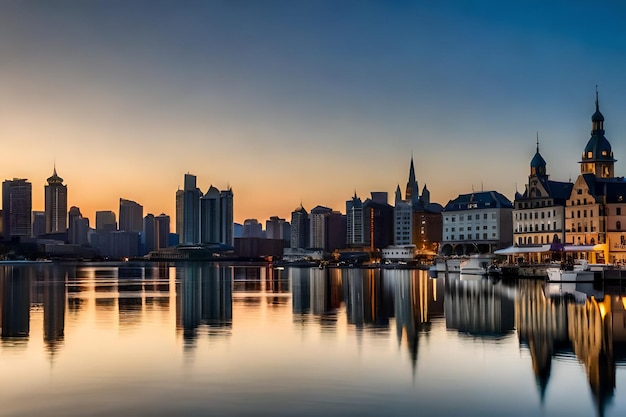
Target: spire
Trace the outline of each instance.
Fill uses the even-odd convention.
[[[596,86],[596,101],[595,99],[596,112],[599,112],[599,106],[598,91],[598,87],[596,84],[595,88]]]
[[[402,197],[401,190],[399,185],[398,183],[395,193],[395,203],[402,201]]]
[[[536,135],[536,153],[539,153],[539,143],[538,130],[536,133],[537,137]]]

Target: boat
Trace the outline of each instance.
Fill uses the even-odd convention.
[[[466,275],[487,275],[489,267],[493,262],[493,255],[471,255],[469,259],[464,261],[460,263],[460,273]]]
[[[595,271],[591,270],[590,266],[586,260],[579,260],[574,265],[556,265],[546,268],[548,280],[553,282],[557,281],[566,282],[591,282],[595,280]]]

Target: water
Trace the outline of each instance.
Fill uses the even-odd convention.
[[[626,311],[620,288],[547,284],[536,280],[502,281],[453,276],[430,279],[425,271],[357,269],[314,269],[202,264],[96,264],[0,266],[1,337],[0,342],[0,415],[5,416],[168,416],[223,415],[252,416],[404,416],[408,415],[521,416],[618,416],[626,412]]]

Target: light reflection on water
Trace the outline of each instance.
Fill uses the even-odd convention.
[[[164,264],[71,264],[0,267],[1,338],[0,343],[0,385],[3,401],[0,415],[205,415],[403,415],[407,414],[434,415],[621,415],[626,409],[620,393],[626,381],[622,366],[626,357],[626,302],[619,286],[604,289],[586,285],[550,285],[534,280],[507,281],[453,276],[430,279],[425,271],[409,270],[287,268],[283,270],[265,266],[190,263],[171,266]]]

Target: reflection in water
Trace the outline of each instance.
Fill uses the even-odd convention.
[[[30,330],[30,289],[32,278],[33,269],[19,266],[6,266],[0,267],[2,284],[2,317],[1,322],[2,326],[1,335],[3,342],[8,338],[28,338]]]
[[[401,370],[416,369],[418,357],[426,364],[439,345],[453,339],[462,343],[447,345],[446,349],[464,348],[478,338],[497,342],[474,344],[489,354],[499,355],[498,348],[507,343],[530,354],[515,358],[535,374],[526,383],[537,387],[537,404],[546,403],[551,375],[556,367],[584,380],[589,389],[588,403],[593,405],[601,417],[616,395],[617,367],[626,363],[626,299],[621,296],[621,286],[615,296],[588,285],[549,285],[540,280],[494,281],[486,279],[464,280],[457,276],[430,279],[425,271],[346,268],[286,268],[186,263],[175,266],[176,284],[169,280],[172,269],[166,264],[126,265],[119,267],[112,264],[92,265],[0,266],[0,300],[1,348],[21,355],[34,350],[52,360],[62,356],[63,350],[73,353],[55,362],[55,370],[70,363],[76,348],[68,349],[70,340],[81,348],[80,332],[87,328],[86,337],[91,337],[110,325],[114,331],[102,333],[103,341],[115,336],[121,344],[133,340],[131,334],[115,331],[130,324],[134,329],[145,329],[160,343],[159,335],[179,331],[183,338],[171,338],[179,345],[195,348],[199,335],[210,335],[213,341],[223,340],[219,336],[233,334],[233,293],[246,322],[235,322],[240,330],[257,318],[266,331],[281,330],[280,341],[272,349],[283,360],[280,349],[293,343],[281,325],[290,314],[296,325],[287,322],[300,336],[312,330],[324,335],[344,332],[351,337],[298,338],[297,344],[306,348],[307,343],[343,343],[367,358],[372,351],[379,355],[397,342],[401,348]],[[345,361],[345,357],[315,358],[320,362]],[[292,369],[301,370],[302,362],[289,362]],[[286,379],[300,379],[281,368]],[[245,338],[227,337],[234,345]],[[41,360],[27,361],[35,370]],[[43,332],[43,346],[38,345],[39,331]],[[321,369],[320,377],[326,384],[328,376]],[[414,379],[423,378],[428,372],[420,372]],[[368,361],[363,366],[372,366],[374,361]],[[229,348],[220,353],[227,357]],[[347,349],[348,358],[355,353]],[[229,375],[230,367],[221,375]],[[160,360],[157,353],[151,359]],[[325,355],[333,355],[331,348]],[[519,378],[519,373],[508,378]]]
[[[625,335],[624,306],[622,298],[609,295],[599,295],[597,290],[574,284],[569,288],[561,285],[555,292],[554,285],[536,281],[520,281],[518,297],[516,303],[518,314],[517,324],[520,342],[528,346],[530,353],[542,403],[550,375],[552,357],[574,354],[584,367],[598,415],[602,416],[614,394],[615,386],[615,368],[614,345],[623,346],[625,339],[617,340],[614,335]]]
[[[53,359],[56,353],[61,349],[64,338],[66,291],[66,285],[67,273],[63,269],[55,270],[46,267],[44,276],[43,285],[44,333],[44,340],[47,350],[50,355],[50,359]]]
[[[217,329],[226,328],[229,332],[232,325],[233,268],[209,264],[189,263],[177,269],[176,274],[180,282],[180,287],[177,293],[177,302],[179,306],[177,311],[179,315],[178,324],[182,326],[184,340],[193,341],[197,338],[198,329],[204,327],[208,333],[212,333]]]
[[[508,334],[514,330],[514,292],[500,282],[494,283],[486,279],[477,279],[463,280],[457,275],[451,275],[446,278],[445,291],[445,308],[446,326],[450,329],[456,329],[460,332],[476,336],[492,338],[498,338]]]

